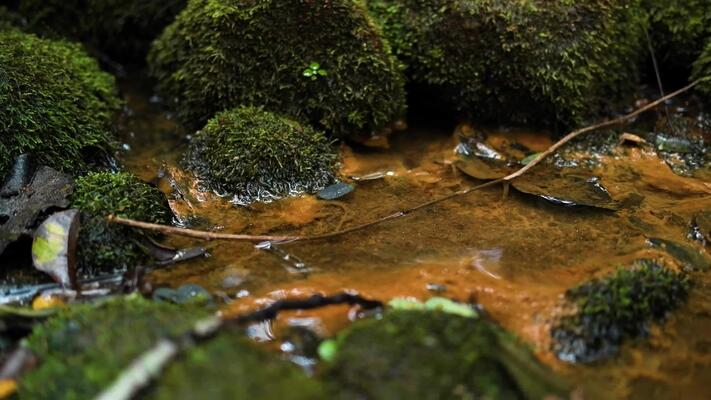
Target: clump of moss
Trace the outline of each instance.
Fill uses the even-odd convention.
[[[599,279],[595,279],[569,290],[566,294],[566,301],[573,311],[562,316],[551,330],[551,334],[554,341],[553,350],[562,360],[574,362],[592,362],[613,356],[618,353],[620,347],[624,340],[646,335],[649,323],[663,320],[667,314],[686,299],[690,286],[690,280],[686,275],[672,271],[652,261],[644,260],[639,262],[632,268],[620,268],[612,275]]]
[[[34,329],[26,344],[40,359],[40,365],[26,374],[21,381],[18,394],[20,398],[35,399],[92,399],[115,380],[121,371],[128,367],[131,362],[152,347],[160,338],[177,336],[190,329],[196,320],[207,315],[206,311],[193,307],[180,307],[162,303],[153,303],[136,296],[108,300],[100,305],[84,305],[71,307]]]
[[[687,77],[690,71],[690,67],[702,51],[706,39],[711,37],[711,2],[704,0],[643,0],[644,5],[649,14],[651,37],[655,52],[662,69],[666,73],[663,77],[675,74]]]
[[[244,107],[220,113],[210,120],[205,127],[193,137],[186,160],[188,168],[212,188],[218,191],[235,195],[234,202],[241,203],[281,197],[297,192],[319,190],[334,180],[337,155],[329,140],[320,132],[299,123],[253,107]]]
[[[75,191],[72,197],[72,207],[81,210],[82,227],[79,236],[77,260],[77,267],[83,276],[93,276],[99,273],[122,271],[149,260],[144,247],[145,236],[129,227],[108,223],[105,218],[109,214],[142,221],[165,224],[170,222],[171,214],[164,195],[160,191],[128,173],[97,172],[76,179]]]
[[[711,35],[703,52],[695,62],[693,66],[693,79],[697,79],[701,80],[698,90],[703,95],[706,102],[711,104]]]
[[[434,399],[457,398],[526,399],[540,399],[550,395],[565,395],[565,390],[549,370],[539,364],[528,349],[518,343],[514,337],[484,319],[469,318],[440,311],[427,311],[423,309],[387,311],[382,318],[359,321],[336,338],[335,353],[325,367],[324,376],[341,390],[340,399]]]
[[[39,33],[53,37],[60,36],[78,40],[99,51],[119,61],[143,61],[151,42],[157,37],[165,26],[169,24],[185,5],[186,0],[162,0],[158,1],[130,0],[21,0],[19,10],[28,20],[29,29]]]
[[[558,121],[576,126],[604,112],[632,93],[637,79],[637,65],[643,50],[643,41],[646,19],[638,0],[593,0],[587,1],[553,0],[498,1],[490,0],[369,0],[369,8],[380,23],[396,54],[408,67],[409,74],[414,82],[435,88],[466,115],[484,121],[553,125]]]
[[[404,79],[399,65],[358,0],[260,0],[247,2],[236,0],[190,0],[186,8],[155,43],[149,55],[149,61],[153,74],[159,81],[159,92],[175,102],[179,119],[196,128],[217,112],[243,105],[262,106],[269,110],[312,124],[340,137],[368,136],[401,116],[405,109]]]
[[[0,176],[4,175],[15,157],[23,153],[31,153],[37,162],[60,170],[73,172],[87,170],[86,157],[90,149],[106,152],[112,150],[112,121],[120,105],[113,76],[101,71],[97,63],[83,52],[80,46],[66,42],[46,40],[13,29],[0,32]]]
[[[172,400],[205,398],[210,399],[265,399],[314,400],[333,398],[328,396],[320,383],[307,377],[299,368],[275,355],[258,349],[242,334],[226,333],[195,348],[168,368],[147,398]]]

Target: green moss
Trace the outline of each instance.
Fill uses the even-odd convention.
[[[299,368],[275,355],[256,348],[244,335],[226,333],[192,350],[183,358],[174,363],[168,368],[155,388],[146,397],[150,399],[167,400],[215,399],[316,400],[329,398],[320,384],[316,381],[307,377]]]
[[[702,80],[698,88],[699,91],[702,95],[707,103],[711,104],[711,37],[710,37],[703,52],[695,62],[693,66],[693,79],[698,79]]]
[[[113,77],[100,71],[97,63],[83,52],[80,46],[61,41],[46,40],[14,30],[0,32],[0,177],[5,174],[13,159],[21,153],[32,153],[37,163],[65,171],[74,172],[87,170],[86,155],[91,149],[93,153],[107,152],[112,149],[111,125],[120,104]]]
[[[335,387],[341,388],[340,399],[448,399],[452,398],[521,399],[540,399],[550,394],[564,395],[565,389],[547,369],[539,365],[528,349],[520,345],[516,339],[485,319],[468,318],[439,311],[405,310],[386,312],[381,319],[361,320],[336,338],[333,359],[325,366],[324,378],[331,380]]]
[[[533,123],[552,126],[556,121],[576,125],[599,115],[632,93],[636,82],[638,61],[644,50],[643,42],[646,19],[638,0],[589,0],[585,1],[553,0],[496,1],[492,0],[368,0],[369,8],[381,25],[397,56],[407,64],[410,77],[415,82],[435,88],[465,114],[478,120],[511,123]]]
[[[102,272],[121,271],[147,261],[148,257],[142,245],[144,238],[141,233],[127,227],[108,223],[104,218],[111,213],[121,217],[156,223],[170,223],[171,215],[164,195],[157,189],[143,182],[132,174],[102,172],[100,173],[91,173],[76,180],[76,187],[72,199],[72,207],[82,210],[82,227],[79,238],[78,246],[77,265],[81,273],[86,276],[92,276]]]
[[[170,23],[181,9],[185,6],[186,0],[25,0],[21,0],[19,10],[28,19],[29,29],[45,35],[65,37],[81,41],[93,49],[106,54],[119,61],[143,61],[151,42],[158,36],[164,27]]]
[[[337,157],[335,150],[322,133],[304,125],[257,108],[244,107],[220,113],[208,122],[204,128],[193,137],[186,160],[189,168],[209,186],[218,191],[235,195],[234,201],[240,203],[282,197],[300,191],[311,192],[322,188],[334,180]]]
[[[551,334],[554,340],[553,350],[563,361],[592,362],[616,355],[624,340],[646,335],[649,323],[662,320],[672,310],[686,299],[690,285],[690,279],[683,274],[674,272],[652,261],[642,259],[632,268],[620,268],[612,275],[599,279],[595,279],[569,290],[566,294],[566,300],[573,311],[562,316],[551,330]]]
[[[338,136],[367,136],[401,116],[405,107],[404,85],[400,67],[363,8],[354,0],[257,0],[251,1],[229,0],[190,0],[186,8],[155,43],[149,56],[149,63],[159,82],[159,90],[166,98],[174,100],[179,119],[197,128],[217,112],[243,105],[263,106],[267,109],[320,127]]]
[[[711,36],[711,3],[707,0],[642,0],[650,16],[650,32],[656,55],[667,78],[671,75],[680,73],[685,76],[689,73],[691,65],[701,52],[704,46],[705,40]]]
[[[125,298],[117,298],[96,306],[92,305],[75,306],[63,311],[56,317],[34,329],[26,344],[41,360],[39,366],[26,374],[20,382],[19,397],[29,399],[64,399],[68,400],[93,398],[115,380],[119,373],[137,357],[152,347],[158,339],[178,335],[188,330],[197,319],[207,315],[206,311],[195,308],[179,307],[162,303],[153,303],[136,296]]]

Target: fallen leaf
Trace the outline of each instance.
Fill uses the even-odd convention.
[[[35,268],[48,274],[56,281],[65,287],[77,288],[76,273],[76,248],[80,222],[78,210],[73,209],[55,213],[44,221],[36,231],[32,247],[32,257]]]

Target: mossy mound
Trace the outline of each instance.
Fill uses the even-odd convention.
[[[164,195],[160,191],[128,173],[118,173],[101,172],[91,173],[77,179],[74,193],[72,197],[72,207],[79,209],[82,213],[82,226],[79,237],[77,260],[77,266],[82,276],[93,276],[98,274],[122,271],[149,260],[142,243],[146,240],[142,234],[131,228],[109,223],[104,218],[110,214],[142,221],[165,224],[171,221],[171,213]]]
[[[649,14],[651,39],[663,73],[662,78],[671,78],[675,75],[688,76],[692,64],[702,51],[707,38],[711,37],[711,3],[707,0],[643,0],[644,5]]]
[[[595,279],[569,290],[566,294],[566,302],[573,308],[573,312],[562,315],[550,332],[554,341],[553,350],[562,360],[574,362],[592,362],[616,355],[623,341],[648,334],[648,324],[664,319],[667,314],[686,299],[690,286],[689,278],[683,274],[672,271],[652,261],[644,260],[639,262],[632,268],[620,268],[612,275],[599,279]]]
[[[553,0],[498,1],[490,0],[368,0],[369,8],[381,25],[396,54],[408,67],[409,75],[414,82],[434,88],[469,117],[484,121],[546,125],[553,125],[558,121],[571,125],[578,125],[604,112],[632,94],[637,77],[638,61],[644,50],[643,42],[646,19],[638,0],[591,0],[585,1]]]
[[[336,338],[336,356],[325,366],[324,377],[341,390],[340,399],[449,399],[453,398],[520,399],[541,399],[548,395],[564,395],[565,390],[547,369],[539,365],[528,349],[518,343],[516,339],[484,319],[469,318],[440,311],[411,310],[386,312],[381,319],[361,320]]]
[[[250,1],[228,0],[190,0],[186,8],[155,43],[149,56],[149,64],[159,81],[159,92],[175,102],[179,118],[190,126],[198,127],[218,112],[242,105],[262,106],[269,110],[318,126],[339,137],[367,136],[401,116],[405,107],[404,80],[400,67],[358,0],[262,0]]]
[[[703,52],[695,62],[693,66],[693,79],[697,79],[701,80],[698,90],[702,95],[706,103],[711,104],[711,37],[710,37]]]
[[[90,48],[105,54],[118,61],[134,61],[143,62],[151,43],[174,18],[185,5],[187,0],[51,0],[21,0],[19,10],[28,20],[29,29],[50,37],[62,36],[83,42]]]
[[[154,389],[146,397],[150,399],[164,400],[221,399],[310,400],[329,399],[322,385],[316,381],[307,377],[297,366],[281,359],[277,356],[256,348],[244,335],[237,333],[224,333],[218,337],[193,349],[167,369]]]
[[[312,192],[323,188],[334,180],[337,157],[336,151],[324,134],[309,127],[257,108],[245,107],[220,113],[209,121],[206,126],[193,137],[186,159],[187,166],[212,189],[233,195],[236,203],[247,203],[257,200],[267,200],[286,196],[298,192]]]
[[[96,306],[92,305],[76,306],[64,310],[56,317],[34,329],[26,344],[40,359],[40,365],[27,373],[21,380],[18,393],[20,398],[33,399],[64,399],[68,400],[93,398],[112,383],[133,360],[147,351],[161,338],[179,335],[192,328],[195,321],[207,315],[207,311],[193,307],[181,307],[160,303],[153,303],[136,296],[117,298]]]
[[[113,77],[101,71],[97,63],[83,52],[80,46],[66,42],[41,39],[15,30],[0,31],[0,176],[4,176],[14,158],[23,153],[31,153],[38,164],[47,165],[59,170],[76,173],[87,169],[86,159],[89,151],[106,153],[112,150],[112,122],[120,105]]]

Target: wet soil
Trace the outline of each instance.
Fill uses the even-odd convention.
[[[662,325],[653,328],[649,339],[625,345],[622,354],[614,360],[586,366],[562,363],[550,351],[549,328],[565,289],[643,257],[663,259],[671,267],[682,268],[678,261],[647,243],[651,237],[676,241],[709,252],[687,238],[693,214],[711,210],[711,180],[677,176],[652,150],[628,145],[605,157],[595,171],[614,199],[623,202],[620,211],[556,205],[535,197],[512,192],[504,198],[501,186],[481,190],[368,229],[325,240],[281,245],[274,251],[259,250],[249,243],[207,242],[210,256],[154,272],[149,278],[153,285],[176,287],[186,283],[200,284],[225,301],[224,314],[242,313],[281,298],[350,291],[384,301],[399,295],[421,299],[437,295],[479,303],[494,319],[532,345],[540,359],[583,388],[587,398],[707,398],[711,362],[711,272],[692,272],[695,284],[688,302]],[[148,181],[156,181],[169,197],[179,225],[232,233],[307,235],[320,234],[367,222],[479,183],[461,173],[452,165],[455,155],[454,125],[419,119],[407,131],[393,135],[388,150],[342,145],[342,177],[381,177],[356,182],[357,190],[342,199],[327,202],[308,195],[266,204],[238,207],[211,193],[201,191],[199,183],[179,166],[187,135],[150,100],[150,88],[138,80],[123,84],[130,112],[121,129],[125,148],[120,157],[126,168]],[[331,335],[346,326],[355,314],[345,306],[281,315],[277,321],[252,328],[254,339],[274,342],[276,331],[290,324],[305,323]],[[489,143],[494,146],[517,141],[533,151],[542,151],[552,142],[546,133],[503,130],[489,131]],[[197,243],[183,238],[165,238],[170,245],[187,246]]]

